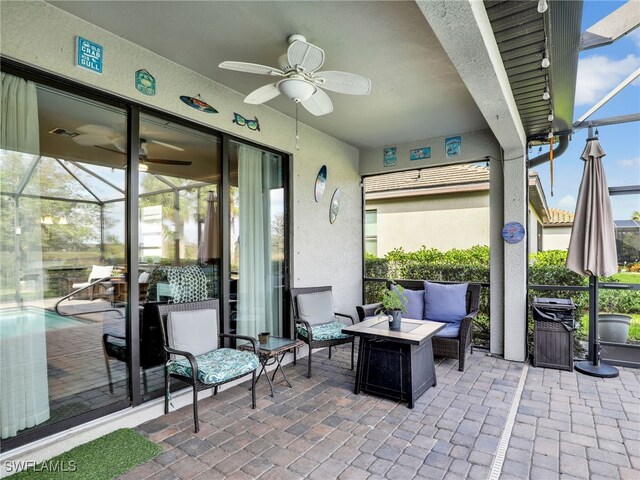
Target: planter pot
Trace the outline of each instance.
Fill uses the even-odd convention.
[[[391,310],[387,312],[389,320],[389,326],[390,330],[400,330],[401,325],[402,311],[400,310]]]
[[[623,314],[603,314],[598,314],[598,324],[599,340],[607,342],[626,343],[627,341],[631,317]]]

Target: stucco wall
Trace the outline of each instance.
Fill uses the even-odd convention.
[[[568,250],[572,227],[568,226],[544,226],[543,249],[546,250]]]
[[[469,193],[369,201],[365,202],[367,210],[373,209],[377,210],[378,256],[382,256],[392,249],[402,246],[405,251],[414,251],[424,246],[445,251],[455,248],[468,248],[475,245],[489,245],[489,234],[490,220],[488,191]]]
[[[152,107],[279,150],[293,153],[292,268],[292,282],[294,286],[329,284],[334,286],[336,307],[343,311],[355,313],[355,305],[361,301],[361,206],[359,166],[359,153],[357,149],[304,125],[300,124],[300,151],[295,150],[295,120],[266,106],[254,106],[243,103],[244,96],[228,88],[43,2],[38,1],[2,2],[0,33],[0,52],[6,57]],[[75,37],[79,35],[104,47],[104,74],[97,75],[74,66]],[[136,90],[134,84],[135,70],[146,68],[157,80],[156,96],[145,96]],[[221,113],[212,115],[192,109],[179,100],[179,95],[195,95],[199,93]],[[318,205],[313,199],[313,186],[317,172],[324,163],[328,169],[328,181],[324,198]],[[251,119],[255,114],[260,120],[260,132],[232,124],[233,111]],[[331,195],[338,186],[341,191],[341,208],[337,221],[329,225],[329,203]]]

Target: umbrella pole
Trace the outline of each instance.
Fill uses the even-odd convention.
[[[598,277],[595,275],[590,275],[589,280],[589,347],[588,360],[579,362],[575,365],[575,369],[584,374],[597,377],[608,378],[616,377],[620,374],[616,367],[600,363],[601,347],[598,332],[598,298],[599,292]]]

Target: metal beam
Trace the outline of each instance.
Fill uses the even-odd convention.
[[[574,122],[574,126],[583,122],[594,113],[603,106],[629,84],[633,81],[640,76],[640,68],[638,68],[603,98],[590,109],[581,117],[579,118],[577,122]]]
[[[640,0],[630,0],[616,10],[587,29],[582,35],[580,49],[585,50],[610,44],[621,38],[639,26],[640,26]]]
[[[618,116],[604,118],[595,120],[591,120],[574,124],[574,131],[590,127],[588,126],[594,127],[620,124],[632,122],[636,121],[640,121],[640,113],[636,113],[634,114],[630,114]]]

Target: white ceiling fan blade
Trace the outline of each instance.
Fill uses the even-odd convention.
[[[114,136],[119,135],[119,132],[112,128],[107,126],[94,124],[86,124],[76,128],[75,131],[85,134],[90,134],[101,135],[105,137]]]
[[[339,93],[357,95],[366,95],[370,93],[371,89],[371,81],[367,78],[356,74],[339,71],[325,71],[318,72],[312,77],[320,87]]]
[[[277,68],[263,65],[244,62],[226,61],[219,64],[220,68],[248,73],[269,75],[278,76],[284,76],[284,72]]]
[[[302,106],[315,116],[321,116],[333,112],[333,105],[330,99],[327,94],[320,89],[317,89],[316,91],[308,100],[301,102]]]
[[[301,67],[306,72],[312,72],[318,69],[323,65],[325,58],[325,54],[322,49],[312,44],[298,40],[292,42],[287,51],[287,57],[289,64],[292,68]]]
[[[83,146],[106,145],[112,143],[110,139],[105,137],[104,135],[98,134],[84,134],[71,138],[77,144]]]
[[[275,82],[274,84],[269,84],[259,88],[250,93],[244,100],[245,103],[252,104],[261,104],[270,100],[276,97],[281,93],[277,87]]]
[[[179,147],[171,144],[156,140],[149,140],[149,143],[151,143],[162,146],[179,151],[184,151],[184,148]]]

